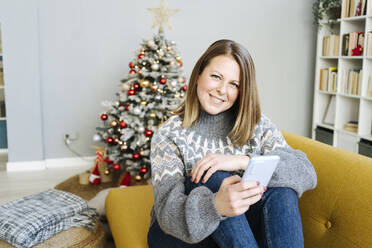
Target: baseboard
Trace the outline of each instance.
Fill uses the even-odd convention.
[[[87,169],[93,167],[93,162],[95,158],[95,156],[88,156],[90,157],[75,158],[77,157],[70,158],[48,159],[41,161],[32,161],[12,162],[8,162],[7,165],[7,171],[10,172],[19,171],[42,170],[52,168],[61,168],[77,166],[87,166]]]
[[[20,162],[7,162],[6,169],[9,172],[23,171],[40,170],[46,169],[46,166],[45,161],[22,161]]]
[[[50,159],[46,159],[46,168],[60,168],[76,166],[84,166],[86,165],[91,167],[92,168],[94,164],[93,163],[95,156],[89,156],[91,157],[86,157],[78,158],[74,157],[72,158],[68,158]]]

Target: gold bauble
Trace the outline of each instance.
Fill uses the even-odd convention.
[[[140,175],[136,175],[135,178],[135,180],[139,181],[143,179],[142,178]]]
[[[145,155],[145,151],[143,150],[141,150],[140,153],[141,156],[144,156]]]
[[[181,61],[181,57],[179,56],[178,55],[175,59],[179,62]]]
[[[141,79],[140,82],[140,86],[143,88],[147,88],[149,86],[150,82],[149,81],[145,79]]]
[[[150,137],[146,137],[146,141],[150,141]]]
[[[150,112],[149,117],[155,119],[156,118],[156,114],[155,113],[151,113]]]
[[[141,101],[140,104],[144,106],[148,104],[147,103],[146,101]]]
[[[124,145],[121,145],[120,149],[122,150],[120,151],[126,151],[128,147],[126,144],[122,144]]]
[[[116,127],[118,123],[116,122],[118,121],[112,120],[110,123],[111,128],[112,127]]]
[[[110,171],[106,168],[104,172],[105,175],[109,175],[110,173]]]
[[[167,46],[166,48],[168,52],[169,51],[171,50],[171,46]]]
[[[158,85],[156,84],[151,84],[150,88],[151,88],[152,91],[156,91],[158,89]]]

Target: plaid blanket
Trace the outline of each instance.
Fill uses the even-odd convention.
[[[88,207],[87,201],[73,194],[53,189],[47,191],[21,198],[17,200],[8,203],[0,207],[0,239],[2,239],[18,248],[29,247],[36,245],[46,240],[56,234],[73,226],[82,226],[92,231],[98,216],[94,209]]]

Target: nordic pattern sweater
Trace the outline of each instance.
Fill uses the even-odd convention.
[[[227,136],[233,125],[235,118],[233,111],[229,110],[216,115],[211,115],[201,110],[197,123],[188,129],[182,129],[182,120],[176,115],[168,119],[153,135],[151,145],[151,155],[152,181],[154,193],[154,205],[151,211],[151,226],[157,220],[162,230],[166,233],[188,243],[197,243],[206,238],[216,230],[220,222],[226,218],[221,216],[217,210],[214,201],[214,193],[204,186],[198,187],[191,191],[189,195],[185,195],[185,189],[184,184],[185,180],[198,160],[210,153],[221,154],[248,155],[252,157],[262,155],[276,155],[280,156],[280,161],[267,187],[288,187],[294,189],[300,198],[304,191],[315,188],[317,181],[315,170],[305,154],[301,151],[292,149],[286,142],[280,131],[276,127],[263,113],[260,120],[255,127],[254,136],[242,147],[234,146]],[[242,175],[243,170],[234,173]]]

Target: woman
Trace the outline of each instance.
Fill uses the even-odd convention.
[[[152,176],[154,192],[154,204],[151,214],[151,221],[148,237],[148,247],[303,247],[303,239],[301,219],[298,207],[298,199],[304,191],[315,188],[317,182],[315,170],[304,153],[300,151],[296,151],[289,147],[279,130],[275,126],[265,115],[261,114],[256,83],[254,65],[251,57],[246,49],[238,43],[228,40],[219,40],[212,44],[196,63],[190,78],[186,99],[173,116],[166,121],[155,133],[152,139],[151,150]],[[262,155],[280,155],[280,161],[266,189],[254,181],[242,182],[240,177],[248,165],[250,157]]]

